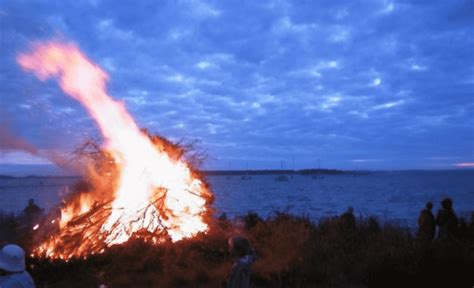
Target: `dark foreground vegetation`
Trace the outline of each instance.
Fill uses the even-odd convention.
[[[474,283],[474,221],[464,221],[464,226],[455,238],[448,240],[423,241],[416,238],[408,229],[389,222],[382,224],[375,218],[358,218],[354,227],[342,217],[329,218],[314,222],[307,218],[277,212],[265,220],[253,213],[232,221],[223,216],[215,220],[207,234],[179,242],[153,246],[137,241],[129,242],[122,246],[112,247],[103,254],[67,262],[27,258],[28,268],[38,287],[98,287],[101,283],[111,287],[222,287],[232,264],[227,248],[227,240],[232,235],[240,234],[250,238],[258,257],[252,268],[252,287],[446,287],[472,287]],[[17,243],[28,251],[32,249],[32,232],[19,216],[0,215],[0,244]]]
[[[224,287],[233,261],[228,251],[228,240],[231,236],[242,235],[248,238],[255,249],[257,258],[252,268],[251,282],[253,287],[474,287],[474,219],[461,221],[462,225],[454,237],[433,241],[419,239],[407,228],[388,221],[381,222],[372,217],[349,220],[344,216],[322,219],[315,221],[307,217],[297,216],[287,213],[276,212],[270,217],[263,219],[253,212],[238,219],[229,220],[223,216],[213,220],[207,233],[175,243],[167,242],[154,246],[135,240],[108,249],[102,254],[67,261],[27,257],[27,268],[35,280],[37,287],[142,287]],[[31,202],[22,215],[0,215],[0,246],[11,243],[19,244],[29,253],[36,247],[34,226],[37,222],[34,216],[43,213]],[[77,157],[70,160],[89,159],[98,164],[94,174],[100,175],[117,169],[108,152],[100,149],[100,145],[92,141],[88,141],[74,152]],[[301,170],[227,171],[206,171],[204,175],[267,175],[296,174],[321,176],[317,174],[362,174],[368,172],[322,169]],[[194,150],[191,145],[175,145],[160,137],[150,135],[150,138],[182,155]],[[188,157],[198,168],[201,157],[198,153]],[[72,190],[78,192],[91,190],[87,186]]]

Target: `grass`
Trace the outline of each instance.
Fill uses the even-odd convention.
[[[233,261],[227,251],[227,240],[231,235],[240,234],[249,238],[259,256],[252,268],[252,287],[367,287],[442,286],[471,287],[474,283],[474,222],[467,222],[462,232],[455,240],[448,242],[435,241],[427,243],[417,239],[407,228],[387,221],[381,224],[375,217],[357,219],[355,227],[349,227],[343,223],[340,217],[322,219],[316,222],[307,217],[276,212],[265,220],[253,212],[232,221],[223,216],[213,222],[208,233],[175,243],[165,243],[159,246],[152,246],[138,241],[128,242],[121,246],[112,247],[103,254],[69,262],[27,258],[28,269],[34,278],[38,287],[97,287],[100,283],[112,287],[221,287],[225,285],[225,281]],[[0,215],[0,244],[16,242],[29,250],[32,246],[30,229],[25,229],[20,218],[14,215]]]

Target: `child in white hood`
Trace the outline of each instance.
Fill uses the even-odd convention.
[[[25,254],[24,250],[20,247],[16,245],[5,245],[0,251],[0,288],[34,288],[35,286],[33,281],[29,273],[25,271]]]

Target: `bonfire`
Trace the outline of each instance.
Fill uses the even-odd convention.
[[[137,238],[153,244],[158,244],[164,241],[177,241],[195,236],[208,230],[208,221],[210,216],[209,205],[212,200],[212,196],[202,176],[183,156],[185,150],[159,136],[152,136],[139,128],[122,103],[115,100],[107,94],[106,83],[108,76],[101,68],[86,57],[75,44],[56,42],[35,43],[29,52],[19,55],[17,61],[25,71],[33,72],[41,80],[56,78],[63,92],[81,103],[97,124],[104,140],[100,147],[94,147],[94,157],[83,158],[86,167],[84,176],[88,183],[79,193],[67,198],[61,207],[59,216],[50,216],[46,224],[40,227],[41,241],[33,252],[33,256],[66,259],[73,257],[86,257],[93,254],[102,253],[110,246],[122,244]]]

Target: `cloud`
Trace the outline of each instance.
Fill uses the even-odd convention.
[[[201,61],[196,64],[197,69],[198,68],[204,70],[208,69],[213,66],[213,64],[207,61]]]
[[[372,110],[377,110],[390,109],[399,106],[403,105],[405,102],[406,101],[402,99],[400,100],[394,101],[381,104],[377,105],[373,107],[372,106]]]
[[[46,159],[37,155],[33,155],[29,153],[26,153],[22,151],[8,151],[0,150],[0,164],[10,164],[33,165],[49,165],[53,164],[53,163]]]
[[[323,102],[320,107],[323,111],[331,111],[332,109],[333,108],[339,106],[341,101],[342,101],[342,97],[338,96],[329,96],[331,97],[327,97]]]
[[[284,16],[277,21],[274,27],[274,32],[277,34],[281,34],[292,33],[301,34],[308,33],[313,29],[317,28],[317,25],[313,23],[294,23],[292,19],[288,16]]]
[[[395,8],[395,4],[392,2],[387,2],[379,12],[382,14],[389,14],[393,12],[394,12]]]
[[[370,84],[371,87],[376,87],[381,85],[382,81],[381,79],[377,77],[378,78],[374,78]]]
[[[204,2],[206,1],[192,0],[188,0],[190,1],[183,1],[183,3],[188,3],[190,8],[192,9],[192,14],[197,17],[201,17],[205,18],[210,17],[215,18],[213,17],[218,17],[221,15],[221,11],[217,9],[209,3]]]
[[[354,159],[350,160],[350,162],[357,163],[361,163],[376,162],[385,161],[382,159]]]
[[[464,162],[462,163],[458,163],[452,164],[455,166],[461,168],[474,168],[474,162]]]
[[[411,70],[416,71],[423,71],[427,70],[427,67],[416,64],[412,64],[410,67]]]
[[[329,41],[335,43],[345,43],[349,41],[351,36],[351,32],[349,28],[345,27],[336,27],[338,28],[334,28],[329,37]]]
[[[105,39],[114,38],[123,41],[129,41],[134,40],[135,36],[134,38],[133,32],[125,30],[119,28],[115,25],[113,20],[109,19],[102,19],[104,20],[100,20],[97,24],[97,29],[99,37],[101,37]]]
[[[474,18],[471,1],[420,2],[370,1],[362,5],[350,2],[274,1],[267,3],[256,1],[144,1],[124,3],[110,0],[27,4],[20,1],[7,0],[2,3],[0,50],[2,57],[1,90],[2,114],[9,114],[13,131],[21,131],[24,139],[39,149],[72,148],[86,137],[97,137],[98,131],[81,107],[63,95],[53,83],[42,83],[21,71],[15,62],[16,55],[32,41],[57,38],[75,42],[95,62],[105,69],[110,77],[108,84],[109,92],[129,109],[139,125],[174,139],[201,138],[214,158],[258,158],[270,168],[290,154],[307,160],[315,148],[338,168],[352,167],[349,159],[392,159],[385,161],[366,162],[365,166],[374,168],[423,167],[427,161],[418,161],[434,155],[454,155],[460,159],[471,159],[473,145],[472,92],[474,88],[474,57],[470,48],[474,45]],[[302,159],[300,167],[311,167],[314,163]],[[226,160],[218,160],[213,168],[222,168]],[[397,155],[419,160],[398,160]],[[453,167],[447,159],[443,168]]]

